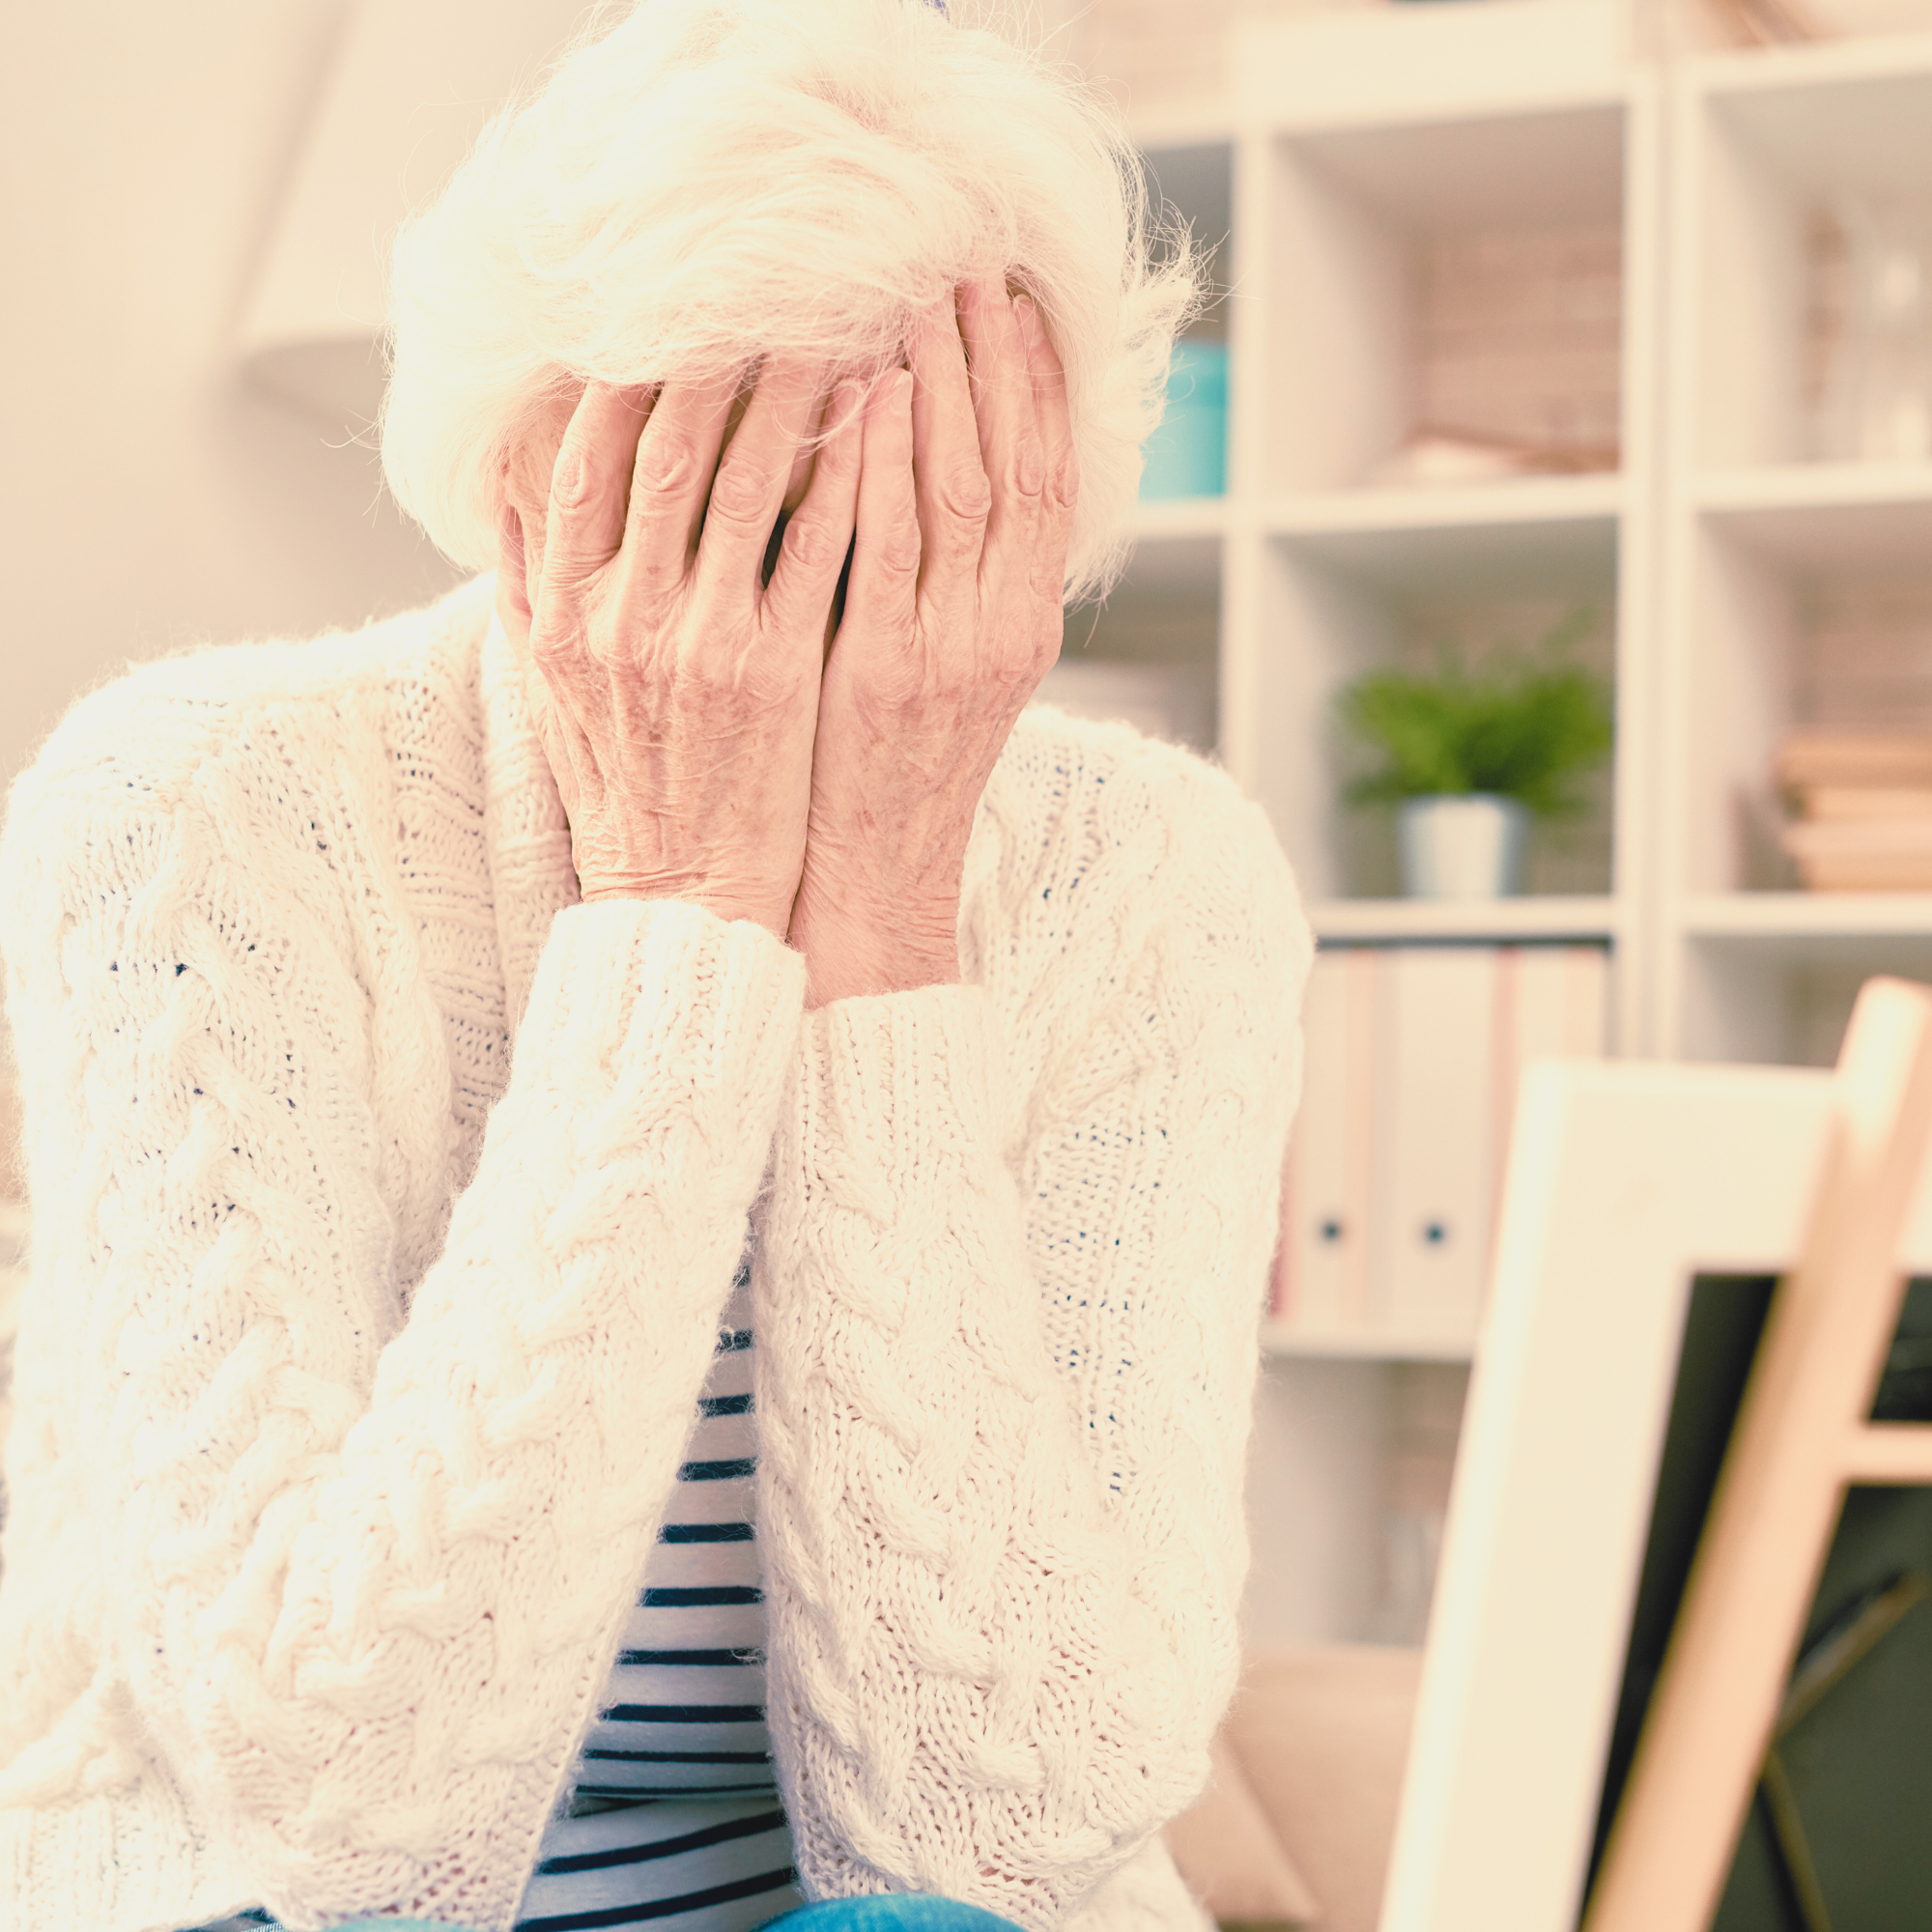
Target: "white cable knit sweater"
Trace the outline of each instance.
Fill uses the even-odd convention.
[[[0,1611],[0,1927],[17,1932],[158,1932],[263,1904],[299,1932],[362,1915],[419,1915],[496,1932],[511,1926],[667,1508],[748,1227],[755,1221],[759,1538],[767,1573],[768,1720],[807,1898],[921,1889],[981,1905],[1037,1932],[1202,1932],[1158,1832],[1198,1795],[1239,1666],[1243,1469],[1311,942],[1273,834],[1225,776],[1186,753],[1037,709],[1021,718],[979,808],[959,920],[963,983],[803,1010],[805,963],[763,929],[681,903],[578,905],[567,829],[483,578],[431,608],[352,635],[205,652],[146,667],[75,706],[13,793],[0,861],[8,1003],[21,1071],[35,1229],[17,1353]]]

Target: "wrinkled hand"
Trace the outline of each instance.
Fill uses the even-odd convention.
[[[585,387],[555,454],[539,531],[506,514],[502,568],[509,626],[526,667],[537,730],[566,809],[582,898],[678,898],[702,903],[725,918],[756,920],[783,939],[803,871],[819,681],[836,592],[854,527],[865,395],[855,384],[823,398],[817,369],[795,361],[767,362],[734,429],[737,384],[620,389],[597,383]],[[781,507],[803,468],[797,439],[821,423],[845,425],[818,450],[766,585],[763,559]]]
[[[1029,298],[1010,301],[999,276],[961,283],[956,303],[926,319],[911,344],[911,369],[882,383],[867,409],[849,590],[820,681],[805,861],[789,936],[809,959],[810,1004],[958,980],[956,926],[965,848],[982,789],[1017,718],[1060,652],[1063,587],[1078,479],[1062,365]]]

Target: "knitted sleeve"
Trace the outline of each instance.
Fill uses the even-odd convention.
[[[386,1913],[504,1928],[601,1686],[673,1482],[769,1150],[803,1002],[804,963],[762,928],[686,905],[610,901],[556,917],[476,1171],[403,1321],[392,1280],[397,1156],[373,1099],[427,1017],[402,997],[382,923],[384,778],[380,743],[300,787],[286,720],[259,718],[160,778],[128,775],[132,732],[166,740],[173,724],[158,706],[108,750],[21,781],[0,854],[10,1015],[21,1061],[37,1225],[22,1376],[65,1382],[70,1425],[59,1470],[22,1442],[23,1496],[65,1496],[115,1565],[105,1597],[37,1618],[76,1577],[9,1577],[14,1621],[0,1688],[30,1746],[0,1776],[0,1804],[42,1806],[133,1776],[128,1755],[158,1755],[231,1870],[292,1928]],[[35,1546],[76,1548],[48,1522]]]
[[[1138,811],[1122,800],[1054,845],[1061,871],[1010,890],[1003,952],[1046,958],[1030,985],[998,1002],[979,984],[846,1000],[808,1014],[783,1112],[766,1224],[758,1402],[770,1583],[768,1713],[808,1898],[916,1889],[956,1898],[1050,1932],[1206,1787],[1209,1743],[1239,1677],[1238,1605],[1249,1555],[1241,1489],[1285,1143],[1301,1071],[1297,1009],[1313,948],[1273,832],[1220,774],[1190,760]]]

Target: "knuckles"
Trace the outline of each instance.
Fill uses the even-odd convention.
[[[587,448],[567,438],[559,449],[553,473],[550,496],[553,511],[565,518],[581,516],[598,503],[606,492],[607,480]]]
[[[938,491],[940,503],[947,516],[964,524],[977,526],[984,523],[990,515],[994,492],[982,469],[977,464],[954,467],[941,478]]]
[[[1045,452],[1037,434],[1030,430],[1022,438],[1015,451],[1011,470],[1010,486],[1013,493],[1027,500],[1040,497],[1046,479]]]
[[[831,526],[821,520],[794,515],[786,525],[782,544],[783,551],[797,563],[810,570],[818,570],[833,561],[837,537]]]
[[[654,496],[677,492],[689,482],[698,466],[696,447],[685,438],[668,434],[653,436],[647,432],[640,446],[634,474],[637,492]]]
[[[735,523],[749,522],[759,518],[771,496],[771,479],[747,465],[726,462],[719,469],[710,493],[709,505],[712,511]]]
[[[1070,441],[1061,453],[1058,463],[1054,467],[1050,487],[1055,507],[1062,510],[1071,510],[1077,501],[1079,483],[1079,469],[1077,453]]]

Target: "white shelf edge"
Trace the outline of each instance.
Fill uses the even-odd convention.
[[[1732,937],[1932,936],[1932,894],[1882,893],[1742,892],[1689,895],[1680,902],[1676,924],[1687,937]]]
[[[1703,473],[1694,480],[1690,497],[1694,508],[1709,513],[1747,513],[1754,510],[1823,509],[1932,502],[1932,461],[1906,464],[1800,463]]]
[[[1244,18],[1229,31],[1227,84],[1236,110],[1246,128],[1286,134],[1492,119],[1625,104],[1634,77],[1618,7],[1596,0],[1520,0],[1519,5],[1413,14],[1383,9],[1320,11],[1281,19]]]
[[[1318,139],[1330,134],[1397,132],[1412,127],[1430,127],[1626,109],[1634,90],[1629,82],[1614,82],[1499,95],[1490,99],[1434,101],[1405,99],[1309,114],[1245,113],[1237,123],[1242,133],[1266,139]]]
[[[1626,506],[1627,485],[1622,471],[1572,477],[1543,477],[1469,485],[1400,489],[1365,487],[1298,493],[1273,493],[1260,500],[1259,521],[1264,534],[1289,536],[1360,533],[1600,520],[1621,516]]]
[[[1233,523],[1228,496],[1215,497],[1154,498],[1138,501],[1128,526],[1135,540],[1225,535]]]
[[[1509,941],[1527,939],[1616,939],[1625,923],[1619,902],[1612,896],[1524,896],[1500,900],[1467,901],[1407,899],[1321,901],[1306,908],[1318,941],[1395,942],[1438,940]]]
[[[1932,31],[1857,37],[1833,41],[1721,51],[1696,56],[1685,62],[1681,71],[1690,91],[1707,95],[1750,94],[1811,84],[1826,85],[1917,74],[1932,80]]]
[[[1406,1336],[1369,1331],[1340,1332],[1300,1331],[1286,1323],[1264,1319],[1261,1325],[1261,1342],[1264,1354],[1333,1360],[1376,1360],[1468,1363],[1474,1359],[1474,1344],[1468,1337]]]

